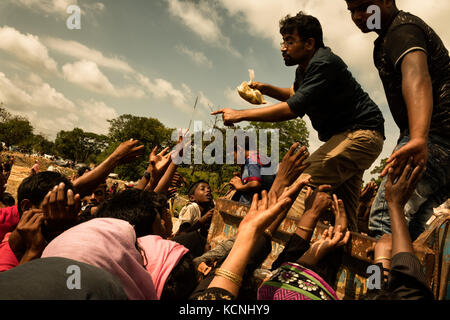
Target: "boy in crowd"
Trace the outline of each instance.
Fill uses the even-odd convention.
[[[191,186],[188,192],[190,203],[181,209],[179,216],[179,227],[176,234],[187,233],[193,231],[198,231],[206,239],[213,214],[214,202],[210,187],[208,182],[204,180],[199,180]]]
[[[230,185],[231,183],[237,192],[236,200],[247,205],[251,204],[252,198],[254,193],[260,194],[262,190],[269,191],[275,178],[275,174],[267,175],[263,175],[262,168],[265,167],[270,167],[270,162],[265,164],[261,163],[261,157],[256,150],[250,150],[249,138],[245,136],[245,142],[244,147],[239,145],[235,139],[234,152],[234,159],[236,164],[239,158],[238,154],[244,152],[245,158],[245,164],[240,164],[241,170],[240,176],[234,176],[230,181]]]

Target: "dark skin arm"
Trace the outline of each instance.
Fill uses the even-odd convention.
[[[300,219],[297,224],[296,234],[303,239],[308,242],[310,241],[319,218],[322,213],[323,212],[331,207],[333,203],[332,198],[326,193],[324,191],[328,190],[332,187],[328,185],[322,185],[313,191],[308,186],[308,188],[305,200],[305,211]]]
[[[229,108],[225,108],[211,113],[211,115],[215,115],[222,114],[224,125],[230,126],[236,123],[244,121],[276,122],[291,120],[297,118],[297,114],[293,113],[289,106],[286,102],[281,102],[281,103],[266,107],[257,108],[246,110],[236,110]]]
[[[243,184],[241,178],[235,176],[230,180],[230,184],[232,184],[237,191],[254,191],[256,192],[260,190],[261,186],[261,182],[259,181],[251,181],[245,184]]]
[[[290,88],[282,88],[271,85],[266,83],[258,82],[253,81],[249,86],[250,88],[259,90],[263,95],[266,95],[273,98],[283,102],[289,99],[289,98],[293,92],[294,91]]]
[[[415,51],[408,54],[403,58],[401,66],[402,78],[402,93],[407,106],[410,136],[410,141],[404,146],[392,154],[388,160],[386,168],[382,172],[381,176],[385,176],[390,167],[394,167],[396,176],[411,156],[413,157],[415,166],[421,162],[426,163],[428,158],[427,141],[433,107],[433,101],[432,84],[427,62],[427,55],[421,51]]]
[[[388,205],[391,220],[392,238],[392,255],[402,252],[414,253],[408,228],[404,214],[404,207],[411,196],[417,184],[420,180],[425,170],[424,164],[422,163],[417,166],[414,166],[412,156],[399,176],[395,176],[393,168],[389,169],[388,182],[387,180],[385,194]],[[394,182],[397,177],[399,178],[394,184]],[[413,170],[409,177],[407,175]]]
[[[80,194],[81,198],[89,194],[101,183],[106,180],[109,174],[114,170],[116,166],[136,160],[144,151],[144,145],[139,145],[139,141],[131,139],[120,144],[112,154],[93,170],[76,179],[73,183],[75,191]]]

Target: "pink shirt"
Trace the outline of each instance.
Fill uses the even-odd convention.
[[[19,221],[19,215],[18,208],[16,205],[14,206],[0,209],[0,241],[3,239],[6,233],[11,232],[15,229]]]
[[[19,262],[16,257],[14,253],[11,249],[9,245],[9,237],[11,233],[10,232],[5,235],[5,236],[3,240],[0,244],[0,272],[6,271],[11,269],[19,265]]]

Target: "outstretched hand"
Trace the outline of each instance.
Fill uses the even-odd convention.
[[[304,145],[296,153],[295,150],[301,145],[298,142],[293,144],[289,150],[283,158],[279,166],[277,174],[273,184],[271,190],[277,192],[277,195],[281,193],[285,186],[291,186],[303,172],[308,166],[309,168],[310,163],[303,163],[309,157],[309,153]]]
[[[62,231],[72,226],[77,222],[78,216],[81,206],[81,200],[79,194],[74,195],[74,192],[70,189],[65,192],[65,184],[62,182],[47,193],[42,203],[42,208],[46,221],[45,221],[47,229],[51,232]]]
[[[368,183],[367,183],[361,191],[360,196],[360,202],[369,203],[373,197],[377,190],[377,186],[375,182],[371,181]]]
[[[237,123],[243,120],[240,117],[240,111],[229,108],[225,108],[221,109],[211,113],[211,115],[217,115],[222,114],[222,118],[225,126],[233,126],[235,122],[236,123]]]
[[[417,165],[413,165],[413,158],[411,157],[408,161],[406,165],[400,173],[397,176],[393,168],[389,168],[388,179],[385,186],[385,197],[388,205],[393,205],[403,209],[405,205],[408,201],[416,187],[423,175],[426,170],[425,164],[422,162]]]
[[[332,210],[335,216],[335,227],[340,226],[342,231],[343,232],[347,231],[348,221],[346,213],[345,208],[344,202],[340,199],[339,200],[335,194],[333,194]]]
[[[412,164],[417,165],[421,164],[426,165],[428,158],[428,148],[426,139],[411,139],[408,143],[392,153],[392,154],[386,162],[386,166],[382,172],[380,176],[383,177],[389,172],[390,168],[394,169],[394,175],[399,176],[403,168],[412,156],[413,160]]]
[[[305,202],[305,212],[308,211],[315,213],[316,215],[320,215],[323,212],[332,208],[332,200],[329,194],[328,195],[325,191],[331,190],[332,187],[329,185],[322,185],[317,188],[313,191],[309,186],[306,193]]]
[[[303,263],[310,266],[316,265],[323,257],[333,250],[339,247],[343,246],[347,244],[350,237],[350,231],[343,233],[340,225],[335,228],[331,226],[323,232],[320,239],[313,243],[306,253],[300,258],[298,262],[302,264]]]
[[[118,164],[123,164],[131,162],[139,158],[143,154],[144,150],[144,145],[139,145],[139,140],[130,139],[130,140],[121,143],[110,156],[115,159]]]
[[[164,148],[160,153],[156,154],[157,149],[157,145],[152,151],[149,156],[149,168],[151,172],[152,176],[158,179],[163,175],[169,165],[171,161],[171,153],[166,153],[169,149],[169,147]]]

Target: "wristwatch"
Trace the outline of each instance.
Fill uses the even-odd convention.
[[[144,176],[148,181],[151,177],[151,174],[150,173],[146,171],[144,174]]]

